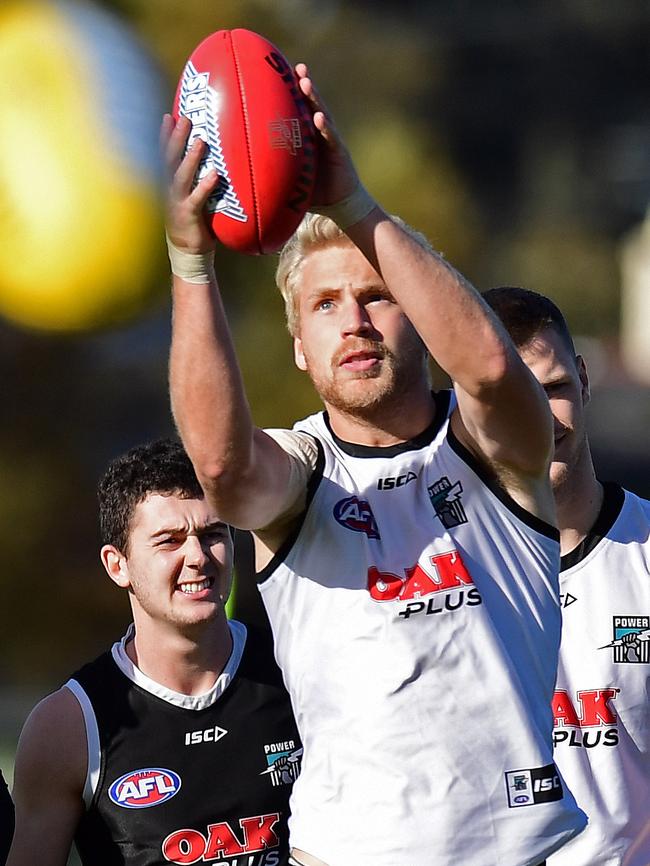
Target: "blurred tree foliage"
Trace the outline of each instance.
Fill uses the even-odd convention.
[[[644,213],[648,200],[649,90],[647,67],[650,8],[645,0],[567,0],[559,5],[527,0],[392,2],[364,0],[114,0],[103,4],[129,20],[156,57],[168,80],[169,105],[185,60],[197,43],[214,30],[242,26],[264,33],[293,60],[307,60],[355,156],[364,181],[386,207],[419,228],[479,287],[502,283],[523,283],[551,294],[563,306],[577,333],[608,337],[616,335],[619,309],[617,241]],[[165,383],[170,313],[166,308],[119,332],[63,339],[22,332],[7,325],[0,328],[0,358],[3,386],[0,471],[1,630],[5,641],[0,666],[0,685],[47,689],[119,635],[127,619],[127,601],[100,571],[93,487],[107,460],[130,445],[172,431]],[[249,259],[221,251],[218,268],[256,421],[263,425],[286,425],[319,405],[308,381],[294,369],[281,303],[273,282],[274,258]],[[165,261],[160,262],[160,280],[168,280]]]

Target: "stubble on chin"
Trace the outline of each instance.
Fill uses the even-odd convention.
[[[317,365],[311,364],[307,358],[307,371],[316,390],[324,403],[344,413],[371,419],[375,412],[385,410],[395,401],[402,402],[425,369],[425,360],[423,354],[422,344],[418,342],[409,348],[399,358],[384,345],[381,346],[381,360],[379,366],[350,375],[338,365],[338,356],[333,359],[328,376],[321,375]]]
[[[353,376],[349,376],[338,368],[334,368],[329,378],[316,374],[308,367],[312,382],[323,403],[347,414],[363,414],[381,407],[395,389],[395,379],[394,370],[388,358],[384,357],[381,362],[381,369],[377,370],[360,371]]]

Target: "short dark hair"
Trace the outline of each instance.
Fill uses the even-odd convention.
[[[150,494],[179,495],[184,498],[203,498],[204,494],[189,458],[180,442],[169,437],[135,447],[111,461],[98,484],[101,543],[113,545],[124,554],[128,553],[128,546],[131,522],[136,506]]]
[[[483,298],[496,314],[503,324],[517,348],[524,347],[543,330],[551,327],[561,337],[574,356],[576,355],[574,343],[564,316],[556,304],[544,295],[525,288],[509,286],[499,286],[483,292]]]

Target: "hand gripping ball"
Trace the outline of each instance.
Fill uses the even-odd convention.
[[[162,229],[158,137],[163,101],[158,76],[140,45],[120,21],[88,4],[23,1],[3,4],[0,10],[0,279],[0,314],[21,325],[59,332],[95,329],[123,321],[145,309],[159,288],[154,279],[162,261],[160,240]]]
[[[207,37],[192,53],[183,71],[174,100],[173,116],[187,116],[193,124],[188,146],[199,136],[209,145],[196,178],[215,168],[220,176],[219,183],[206,208],[213,231],[223,245],[248,255],[275,252],[295,230],[310,205],[316,170],[316,146],[311,113],[298,87],[295,73],[279,50],[265,38],[247,29],[219,30]]]

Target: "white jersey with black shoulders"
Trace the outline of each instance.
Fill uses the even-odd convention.
[[[650,502],[613,484],[604,484],[604,501],[594,527],[578,548],[562,558],[560,578],[563,626],[557,684],[553,704],[555,723],[555,759],[563,775],[589,819],[588,829],[549,860],[549,866],[648,866],[650,862]]]
[[[553,766],[551,705],[560,637],[558,582],[559,546],[557,531],[518,506],[489,476],[449,430],[450,395],[438,394],[436,418],[430,427],[414,440],[384,449],[344,443],[333,433],[323,412],[295,425],[317,441],[319,458],[308,489],[308,505],[302,523],[260,576],[260,589],[275,633],[276,653],[290,692],[305,751],[303,768],[291,798],[290,843],[332,866],[450,866],[535,866],[583,828],[585,819]]]

